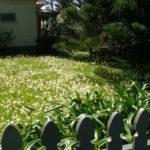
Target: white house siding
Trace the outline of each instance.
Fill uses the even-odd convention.
[[[35,1],[33,0],[0,0],[0,14],[5,13],[15,13],[16,17],[16,21],[14,22],[4,22],[0,21],[0,31],[9,31],[13,30],[13,32],[15,36],[14,40],[11,42],[9,46],[15,47],[27,46],[34,46],[36,45],[37,31],[37,27],[36,12],[36,8]]]

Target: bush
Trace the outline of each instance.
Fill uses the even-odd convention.
[[[94,70],[95,72],[95,74],[99,75],[101,77],[114,82],[118,82],[122,80],[125,80],[126,78],[126,76],[123,70],[116,68],[114,68],[107,66],[102,65],[98,67]]]
[[[3,31],[1,32],[0,33],[0,48],[6,48],[9,44],[14,38],[15,37],[13,33],[13,31]]]
[[[90,61],[91,60],[90,55],[88,52],[78,51],[76,52],[74,52],[72,56],[73,59],[81,61]]]
[[[119,67],[119,65],[117,66],[114,62],[114,65],[112,61],[112,64],[111,65],[107,64],[101,65],[95,68],[94,73],[95,71],[95,74],[111,82],[116,84],[117,83],[121,82],[122,81],[127,81],[132,80],[142,82],[147,81],[148,76],[148,72],[147,74],[145,73],[140,73],[143,71],[139,71],[139,70],[138,66],[137,69],[135,66],[134,70],[131,66],[128,66],[124,61],[124,65],[122,67],[121,62]]]

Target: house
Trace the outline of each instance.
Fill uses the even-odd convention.
[[[36,5],[36,1],[34,0],[0,0],[0,33],[10,33],[8,36],[12,37],[12,40],[8,40],[7,45],[9,47],[17,47],[32,46],[36,46],[37,32],[37,22]]]

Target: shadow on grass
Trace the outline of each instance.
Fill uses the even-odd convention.
[[[36,57],[41,56],[48,56],[52,55],[55,56],[59,55],[59,52],[55,49],[51,47],[52,48],[45,48],[39,47],[33,46],[35,47],[31,46],[33,47],[18,47],[4,48],[0,48],[0,56],[1,58],[10,57],[15,57],[19,55],[26,56],[34,57],[38,56]]]

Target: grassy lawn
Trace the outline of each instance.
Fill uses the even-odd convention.
[[[1,124],[0,125],[0,130],[9,122],[15,122],[15,123],[32,121],[38,120],[45,121],[44,117],[44,112],[48,110],[61,105],[62,104],[66,104],[70,101],[69,97],[74,97],[77,91],[78,92],[83,95],[87,92],[104,88],[108,88],[107,84],[99,77],[95,75],[93,70],[96,66],[95,64],[89,63],[78,62],[71,60],[64,59],[52,57],[16,57],[10,58],[0,59],[0,120]]]
[[[64,149],[76,141],[74,132],[76,123],[81,114],[86,114],[93,120],[97,140],[95,142],[95,148],[105,147],[107,134],[106,129],[108,119],[113,111],[117,111],[122,112],[126,128],[123,132],[123,138],[125,142],[130,143],[132,140],[132,134],[133,130],[132,123],[135,116],[138,110],[143,107],[150,112],[150,96],[145,89],[147,86],[142,87],[141,82],[137,83],[132,81],[141,81],[143,80],[148,81],[150,77],[149,70],[149,66],[142,67],[142,71],[144,67],[148,70],[144,75],[141,70],[135,69],[127,62],[120,60],[113,59],[111,62],[104,62],[97,64],[93,62],[86,63],[78,61],[47,56],[48,57],[18,57],[0,59],[0,133],[8,123],[13,122],[19,130],[23,138],[23,146],[24,148],[28,147],[28,143],[40,138],[43,124],[48,119],[54,120],[62,134],[62,140],[58,146]],[[42,146],[40,141],[32,145],[33,150]]]

